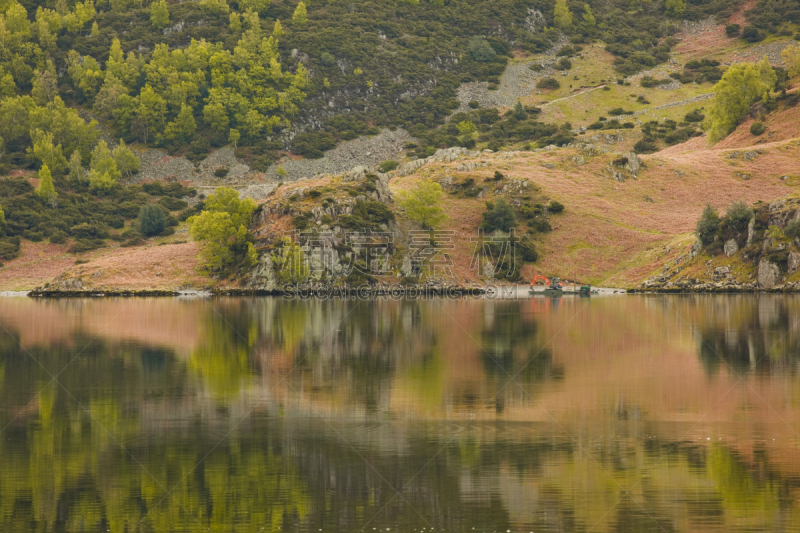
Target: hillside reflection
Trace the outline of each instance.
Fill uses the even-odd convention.
[[[798,381],[800,298],[738,297],[666,297],[549,301],[447,301],[297,302],[269,299],[0,301],[0,531],[355,531],[377,529],[475,531],[524,528],[528,531],[800,531],[800,418]]]

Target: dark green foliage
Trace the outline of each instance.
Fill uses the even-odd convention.
[[[44,233],[40,231],[40,232],[33,231],[29,230],[25,230],[23,233],[23,237],[33,242],[38,242],[42,241],[44,237]]]
[[[558,50],[556,54],[557,57],[572,57],[576,55],[584,49],[579,45],[566,45]]]
[[[633,112],[624,110],[624,109],[620,107],[610,110],[609,113],[610,115],[615,116],[626,115],[633,114]]]
[[[105,242],[100,239],[83,238],[75,241],[70,247],[68,251],[72,253],[82,253],[93,250],[101,248],[105,246]]]
[[[293,152],[308,158],[314,159],[323,157],[323,152],[334,148],[336,144],[334,137],[330,133],[316,132],[306,132],[296,136],[293,142]]]
[[[486,210],[483,214],[483,221],[481,225],[487,232],[492,232],[496,230],[502,231],[506,233],[510,232],[517,224],[516,216],[513,209],[503,198],[500,198],[494,203],[486,201]]]
[[[564,205],[559,202],[555,200],[551,200],[548,206],[548,212],[551,213],[555,214],[560,213],[564,211]]]
[[[188,206],[188,202],[168,196],[164,196],[159,199],[158,203],[168,211],[176,211],[186,209]]]
[[[57,230],[52,233],[49,239],[50,243],[55,244],[61,244],[65,243],[67,239],[67,234],[63,231]]]
[[[10,260],[14,258],[19,254],[21,242],[19,235],[12,237],[7,237],[0,240],[0,259]]]
[[[800,234],[800,220],[792,219],[786,226],[783,231],[786,236],[792,239],[796,239]]]
[[[698,109],[696,109],[691,111],[684,116],[684,121],[692,123],[697,123],[701,122],[705,119],[705,115]]]
[[[310,227],[314,215],[310,212],[304,212],[292,218],[292,222],[295,228],[300,231],[304,230]]]
[[[386,173],[396,169],[399,165],[397,161],[391,160],[381,162],[379,166],[379,171],[382,173]]]
[[[696,233],[703,245],[707,245],[713,242],[720,224],[720,220],[717,212],[708,204],[707,204],[703,211],[701,216],[696,225]]]
[[[742,32],[741,38],[748,42],[753,43],[761,41],[765,38],[765,34],[757,28],[753,26],[746,26]]]
[[[759,121],[755,121],[750,128],[750,133],[755,136],[760,136],[766,131],[766,127],[763,122]]]
[[[671,77],[678,80],[684,84],[695,82],[698,83],[715,83],[721,79],[723,72],[719,67],[720,65],[719,61],[706,59],[694,60],[688,62],[684,65],[684,69],[682,73],[676,73],[670,74]]]
[[[560,88],[560,83],[555,78],[550,77],[544,78],[538,81],[536,86],[540,89],[550,89],[554,90]]]
[[[176,218],[181,222],[186,221],[190,217],[195,215],[199,215],[203,210],[204,202],[201,201],[193,206],[186,209],[180,212]]]
[[[142,189],[147,193],[153,196],[170,196],[175,198],[179,198],[187,196],[194,196],[196,193],[196,189],[184,186],[178,182],[165,183],[157,182],[142,184]]]
[[[640,86],[646,88],[650,88],[671,83],[672,79],[670,78],[656,79],[648,75],[642,77],[640,81]]]
[[[559,70],[566,71],[571,69],[572,67],[572,63],[568,58],[564,57],[561,57],[556,63],[556,68]]]
[[[643,139],[634,144],[633,148],[636,153],[642,154],[646,154],[653,153],[658,151],[658,145],[652,140],[647,140]]]
[[[527,119],[527,113],[522,103],[518,100],[515,105],[513,109],[513,115],[516,120],[521,121]]]
[[[14,196],[22,195],[34,192],[34,188],[27,179],[20,177],[15,177],[13,178],[8,178],[0,179],[0,197],[7,198]]]
[[[754,211],[748,205],[741,201],[738,202],[735,202],[728,208],[724,217],[724,222],[728,224],[730,227],[739,232],[745,232],[750,221],[754,215]]]
[[[163,209],[156,205],[148,203],[141,207],[137,221],[139,232],[144,236],[148,237],[160,234],[166,228],[166,215]]]
[[[727,24],[725,28],[726,35],[731,38],[738,37],[741,31],[741,26],[738,24]]]
[[[394,220],[394,215],[388,207],[380,202],[370,200],[364,201],[359,200],[356,203],[350,215],[343,215],[338,218],[338,224],[347,229],[358,231],[370,230],[375,231],[381,231],[381,224],[387,225]]]
[[[524,262],[534,262],[538,260],[539,254],[533,241],[525,235],[516,246],[516,251]]]
[[[479,38],[473,38],[469,44],[469,52],[473,60],[480,62],[488,62],[493,60],[497,54],[487,40]]]
[[[219,167],[214,170],[214,176],[218,178],[223,178],[227,175],[229,171],[229,167]]]

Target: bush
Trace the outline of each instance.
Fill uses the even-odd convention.
[[[523,261],[530,262],[534,262],[538,260],[539,255],[534,243],[526,235],[518,242],[516,247]]]
[[[684,116],[684,120],[687,122],[694,123],[702,122],[705,118],[705,115],[698,109],[696,109],[691,111]]]
[[[67,234],[64,231],[58,230],[51,234],[49,239],[50,243],[55,244],[62,244],[66,242],[67,238]]]
[[[16,237],[11,237],[0,240],[0,259],[10,260],[18,256],[20,249],[20,239],[17,235]]]
[[[72,253],[81,253],[101,248],[105,246],[105,242],[100,239],[78,239],[71,246],[68,251]]]
[[[786,226],[783,231],[786,236],[792,239],[794,239],[800,236],[800,220],[792,219]]]
[[[564,205],[559,202],[555,200],[551,200],[548,206],[548,212],[556,214],[556,213],[560,213],[564,211]]]
[[[633,148],[636,153],[643,154],[653,153],[658,151],[658,147],[654,141],[648,140],[643,139],[634,144]]]
[[[30,230],[25,230],[23,233],[23,237],[33,242],[39,242],[43,240],[44,236],[43,232],[38,232]]]
[[[293,152],[311,159],[323,158],[323,152],[333,148],[337,145],[334,138],[330,133],[324,132],[306,132],[296,136],[292,146]]]
[[[571,69],[572,67],[572,63],[568,58],[564,57],[562,57],[556,64],[556,68],[559,70],[566,71]]]
[[[177,211],[185,209],[188,207],[188,202],[170,197],[165,196],[158,200],[159,205],[163,206],[167,211]]]
[[[750,129],[750,133],[755,136],[760,136],[766,131],[766,127],[762,121],[756,121],[751,125]]]
[[[500,198],[494,203],[486,201],[486,210],[483,214],[483,222],[481,226],[488,232],[492,232],[496,230],[502,231],[506,233],[510,232],[517,224],[516,216],[512,208],[503,198]]]
[[[139,212],[138,219],[139,232],[143,235],[148,237],[160,234],[166,228],[166,215],[163,209],[156,205],[148,203],[142,206]]]
[[[329,67],[335,65],[336,61],[334,57],[334,56],[327,52],[323,52],[320,56],[320,61],[324,66]]]
[[[214,170],[214,176],[218,178],[223,178],[227,175],[229,171],[229,167],[219,167]]]
[[[742,27],[738,24],[727,24],[725,28],[726,33],[727,37],[732,38],[739,36]]]
[[[547,77],[549,78],[544,78],[538,81],[536,86],[540,89],[549,89],[554,90],[560,88],[560,83],[555,79],[551,77]]]
[[[696,225],[696,233],[703,245],[708,245],[714,241],[720,223],[718,214],[708,203]]]
[[[730,225],[739,232],[746,230],[749,223],[754,214],[753,210],[748,205],[741,201],[735,202],[727,209],[725,218]]]
[[[478,101],[474,100],[473,100],[469,102],[468,105],[471,109],[477,109],[480,107],[480,103]]]
[[[382,173],[386,173],[395,170],[399,165],[397,161],[391,160],[381,162],[379,166],[379,171]]]
[[[469,42],[469,52],[474,61],[481,62],[491,62],[496,56],[496,52],[489,43],[489,42],[484,39],[475,37]]]
[[[761,31],[756,28],[752,26],[748,26],[743,30],[741,34],[741,38],[751,43],[759,42],[763,40],[765,36]]]

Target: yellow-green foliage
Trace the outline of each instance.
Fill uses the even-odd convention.
[[[566,0],[556,0],[554,11],[554,17],[556,26],[563,30],[567,30],[572,26],[573,20],[573,15],[566,3]]]
[[[398,204],[405,212],[407,217],[424,228],[437,228],[448,218],[440,205],[444,193],[439,183],[431,180],[420,180],[410,191],[401,191],[397,194]]]
[[[307,12],[306,4],[302,1],[300,1],[295,10],[293,14],[292,21],[294,25],[299,26],[303,26],[308,23]]]
[[[150,7],[150,22],[154,28],[161,29],[167,26],[170,23],[168,6],[166,0],[154,0]]]
[[[138,172],[140,168],[140,160],[126,145],[123,139],[120,139],[119,145],[113,150],[112,155],[118,171],[122,174],[129,175]]]
[[[282,238],[282,252],[280,256],[273,255],[272,259],[275,266],[278,280],[283,284],[296,284],[305,281],[308,277],[309,271],[304,252],[298,244],[288,237]]]
[[[92,153],[89,175],[90,188],[101,191],[107,191],[114,187],[121,176],[121,174],[111,153],[105,141],[101,140],[95,147]]]
[[[52,202],[58,197],[54,187],[51,172],[46,164],[41,167],[38,176],[40,181],[38,186],[36,189],[36,194],[46,202]]]
[[[722,139],[732,132],[743,118],[748,114],[753,103],[767,95],[777,82],[777,77],[766,57],[758,63],[745,63],[733,64],[728,68],[714,88],[714,101],[708,112],[709,141],[715,143]]]
[[[188,222],[192,238],[204,244],[204,255],[206,266],[209,270],[220,271],[237,265],[250,266],[257,262],[257,254],[249,238],[248,229],[256,204],[249,198],[240,200],[237,192],[229,188],[221,187],[206,199],[202,213],[189,218]]]
[[[800,76],[800,44],[795,44],[784,49],[781,54],[785,64],[789,76],[793,78],[794,77]]]

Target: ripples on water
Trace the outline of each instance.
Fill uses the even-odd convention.
[[[35,300],[23,298],[0,298],[0,531],[332,531],[800,531],[800,328],[800,299],[782,296],[615,297],[611,298],[502,301],[451,301],[293,302],[276,299]]]

